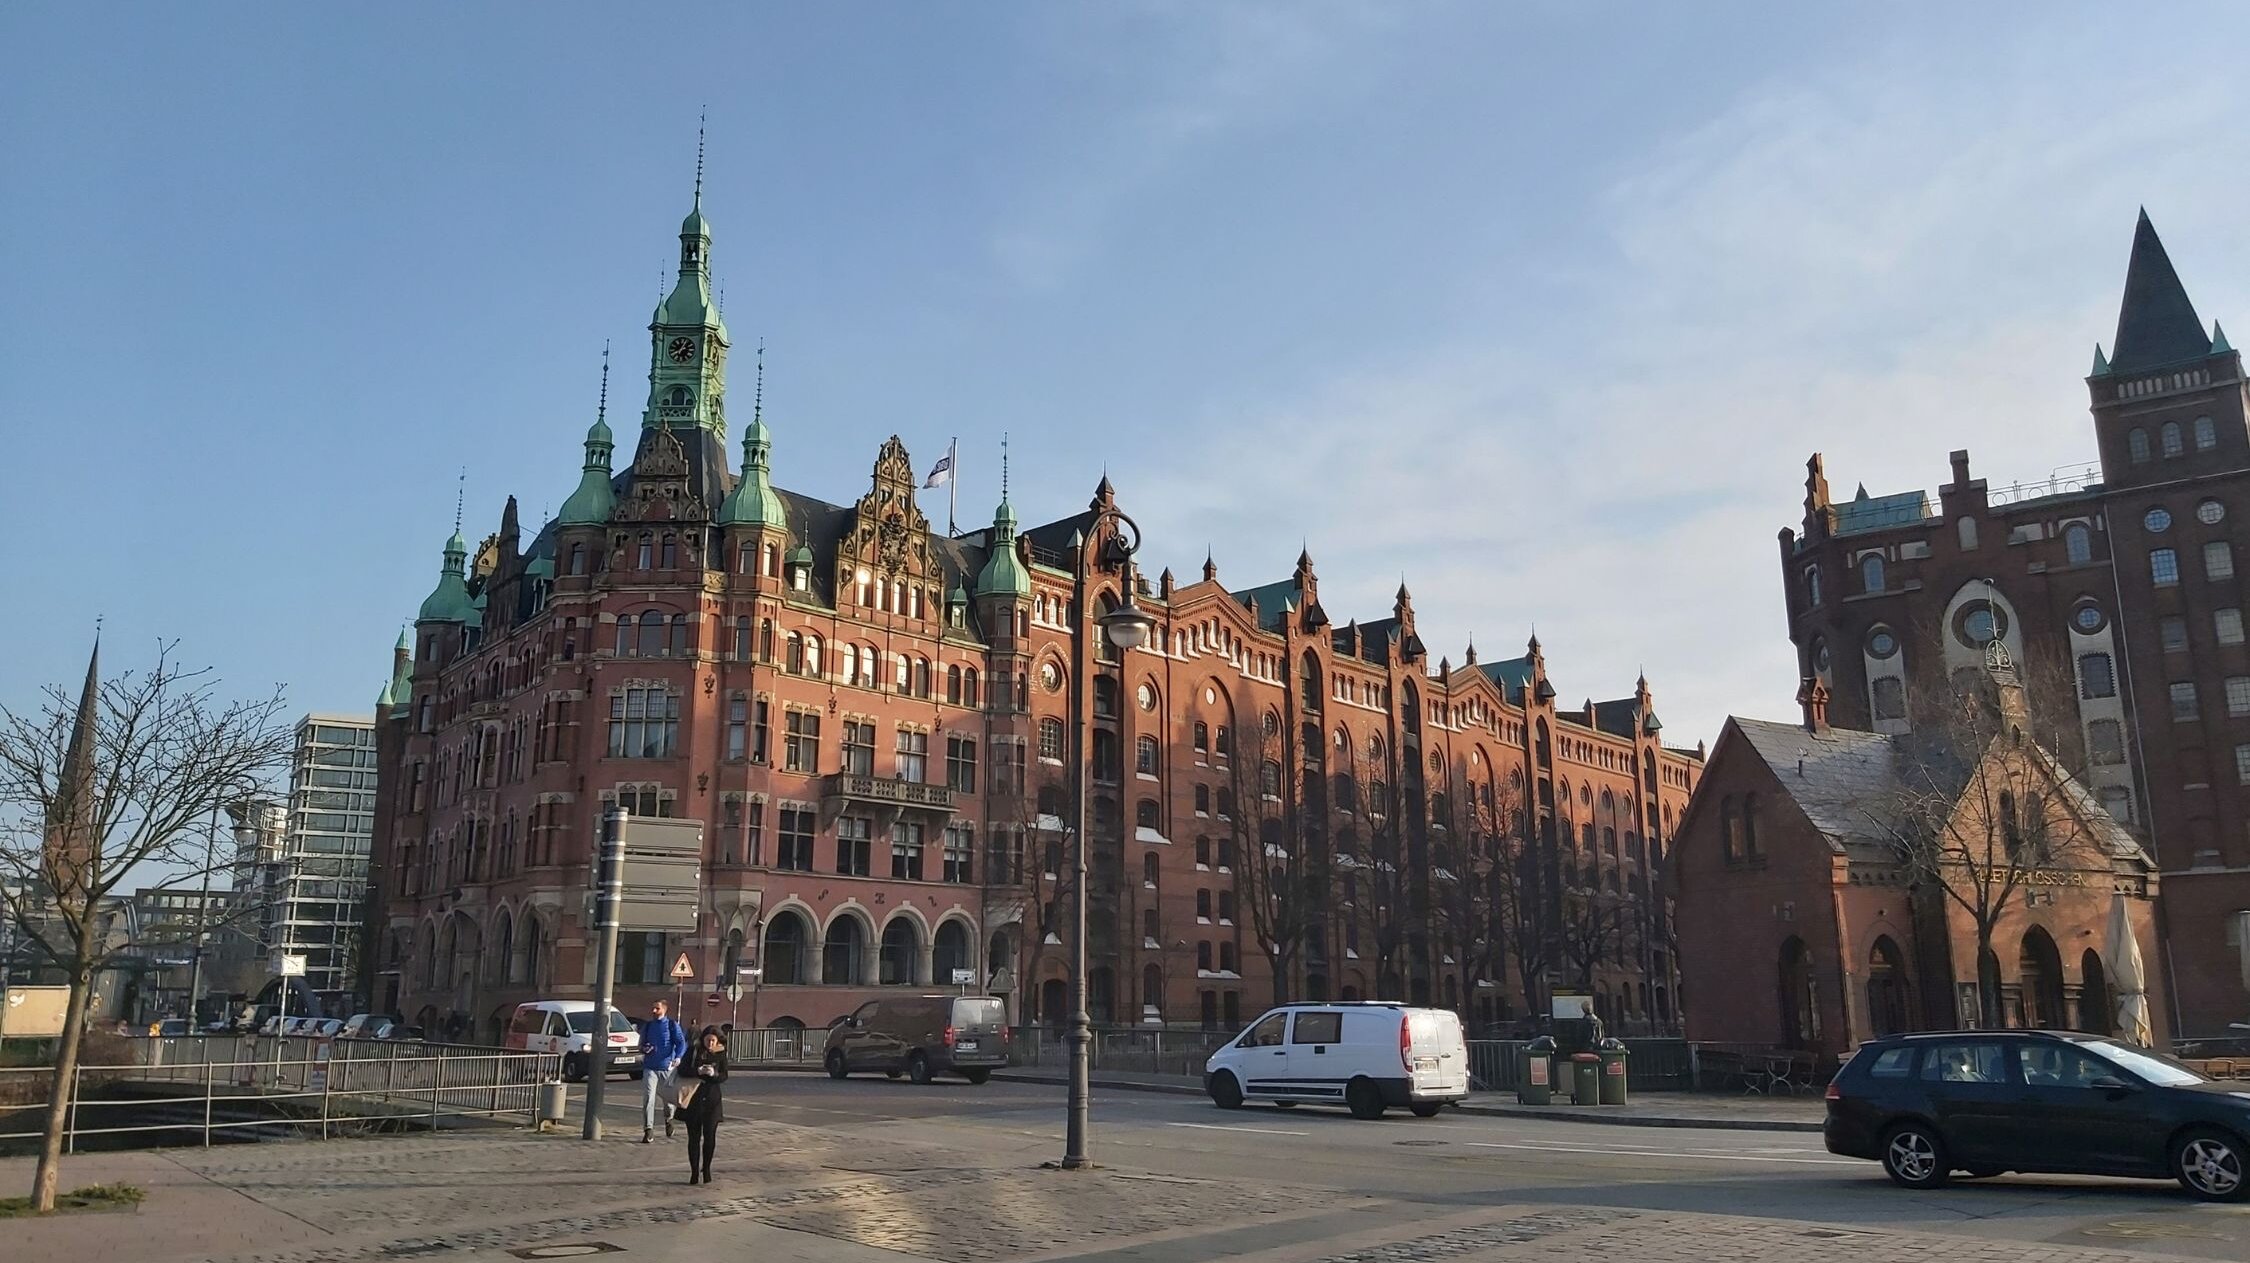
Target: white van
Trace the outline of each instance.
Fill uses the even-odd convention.
[[[1404,1107],[1425,1118],[1468,1095],[1468,1055],[1458,1014],[1382,1001],[1284,1005],[1269,1011],[1206,1061],[1205,1090],[1222,1110],[1239,1108],[1247,1099],[1285,1103],[1343,1103],[1357,1119],[1380,1118],[1387,1107]]]
[[[575,1082],[587,1077],[596,1004],[588,1000],[542,1000],[518,1004],[503,1038],[503,1048],[561,1055],[562,1078]],[[624,1073],[635,1080],[641,1077],[638,1030],[627,1016],[612,1007],[608,1037],[612,1073]]]

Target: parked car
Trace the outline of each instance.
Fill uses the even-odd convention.
[[[387,1040],[403,1042],[421,1042],[426,1038],[422,1027],[401,1023],[392,1023],[386,1027],[380,1037]]]
[[[575,1082],[588,1077],[596,1005],[589,1000],[541,1000],[518,1004],[501,1043],[504,1048],[560,1055],[564,1080]],[[640,1078],[639,1031],[625,1014],[612,1007],[607,1038],[611,1060],[608,1073]]]
[[[1832,1153],[1879,1161],[1892,1180],[1909,1188],[1926,1189],[1944,1185],[1955,1171],[1984,1178],[2005,1172],[2064,1173],[2177,1179],[2194,1197],[2226,1202],[2250,1196],[2250,1093],[2210,1079],[2167,1057],[2108,1037],[2049,1031],[1961,1031],[1885,1037],[1862,1045],[1827,1088],[1826,1146]]]
[[[1220,1109],[1237,1109],[1247,1100],[1268,1100],[1278,1104],[1341,1103],[1358,1119],[1376,1119],[1391,1107],[1403,1107],[1425,1119],[1468,1095],[1468,1052],[1458,1015],[1446,1010],[1415,1008],[1385,1001],[1286,1005],[1269,1011],[1206,1060],[1205,1089]]]
[[[994,996],[937,995],[883,997],[867,1002],[828,1030],[822,1063],[831,1077],[840,1080],[855,1071],[880,1071],[894,1078],[903,1074],[918,1084],[927,1084],[938,1074],[958,1073],[975,1085],[987,1082],[993,1069],[1007,1064],[1010,1037],[1006,1024],[1004,1001]]]
[[[338,1038],[371,1040],[384,1038],[387,1032],[394,1024],[390,1018],[377,1014],[357,1014],[346,1020]]]
[[[175,1038],[189,1036],[192,1032],[192,1025],[187,1018],[167,1018],[158,1023],[154,1034],[163,1038]]]

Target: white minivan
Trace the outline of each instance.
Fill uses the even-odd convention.
[[[1379,1119],[1388,1107],[1403,1107],[1425,1119],[1468,1094],[1468,1054],[1457,1013],[1387,1002],[1295,1003],[1270,1010],[1207,1060],[1204,1086],[1220,1109],[1238,1109],[1247,1099],[1281,1103],[1342,1103],[1359,1119]]]
[[[589,1000],[540,1000],[518,1004],[502,1041],[505,1048],[560,1055],[562,1077],[574,1083],[587,1077],[596,1005]],[[624,1013],[612,1007],[608,1037],[610,1074],[623,1073],[634,1079],[641,1078],[638,1029]]]

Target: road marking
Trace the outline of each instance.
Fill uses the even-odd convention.
[[[1655,1151],[1592,1147],[1486,1142],[1464,1142],[1471,1147],[1629,1157],[1706,1159],[1711,1160],[1816,1165],[1860,1166],[1867,1165],[1857,1160],[1831,1158],[1793,1158],[1744,1154],[1724,1154],[1689,1151]]]
[[[1269,1129],[1248,1126],[1204,1124],[1183,1122],[1173,1122],[1165,1124],[1171,1127],[1296,1137],[1308,1137],[1310,1132]]]

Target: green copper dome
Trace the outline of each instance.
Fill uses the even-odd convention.
[[[585,460],[580,484],[566,500],[558,515],[558,525],[599,525],[607,522],[615,504],[612,482],[611,460],[613,445],[611,432],[604,419],[598,418],[587,434],[585,441]]]
[[[976,596],[992,596],[1024,597],[1031,593],[1030,576],[1018,558],[1015,543],[1016,517],[1008,501],[1004,497],[995,512],[992,547],[990,555],[976,582]]]
[[[741,479],[722,503],[718,517],[719,526],[785,527],[785,513],[781,500],[769,482],[770,431],[755,414],[743,436],[743,466]]]
[[[418,621],[471,623],[476,620],[477,613],[466,588],[464,567],[466,554],[465,544],[457,529],[445,545],[443,564],[438,584],[420,607]]]

